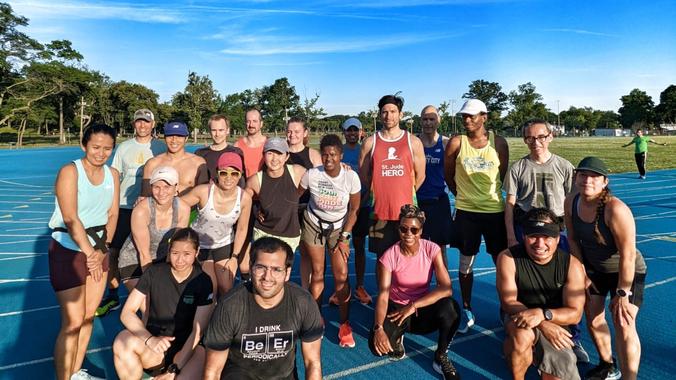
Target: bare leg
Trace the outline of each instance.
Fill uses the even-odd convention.
[[[117,374],[121,380],[132,379],[140,379],[143,375],[143,368],[151,368],[161,363],[163,359],[163,355],[158,354],[151,350],[146,346],[144,341],[137,337],[127,330],[122,330],[117,336],[113,344],[114,362]]]
[[[78,338],[77,355],[73,367],[73,372],[77,372],[81,367],[84,360],[89,341],[91,337],[95,312],[101,301],[106,287],[106,283],[104,280],[96,281],[91,276],[87,276],[85,286],[85,290],[84,294],[85,300],[85,311],[83,323],[80,329]],[[102,278],[106,278],[108,272],[104,272]]]
[[[366,262],[365,241],[364,237],[359,237],[353,236],[354,258],[354,263],[356,279],[356,287],[363,286],[364,284],[364,279]]]
[[[630,304],[629,309],[632,316],[633,317],[630,324],[623,326],[616,322],[614,324],[618,356],[621,368],[622,378],[628,380],[636,380],[640,362],[641,350],[641,346],[637,331],[635,322],[638,311],[638,307],[634,305]]]
[[[55,343],[54,354],[54,361],[57,380],[69,380],[71,376],[75,371],[73,370],[76,359],[78,348],[78,339],[85,315],[85,286],[82,286],[61,291],[55,293],[60,306],[61,318],[61,327]]]
[[[311,264],[311,276],[309,286],[309,291],[320,307],[321,307],[322,295],[324,287],[325,254],[325,246],[306,245],[306,252]]]
[[[312,272],[312,260],[308,251],[310,249],[304,241],[301,241],[299,245],[300,249],[300,255],[301,259],[300,264],[300,272],[301,286],[305,289],[309,289],[311,280]]]
[[[532,349],[535,339],[535,333],[530,329],[524,329],[516,327],[512,321],[508,321],[505,327],[507,335],[503,344],[503,350],[508,366],[511,370],[513,379],[518,380],[524,379],[527,370],[533,360],[532,353]]]
[[[348,266],[346,261],[345,261],[340,253],[330,254],[330,255],[335,287],[335,292],[339,302],[339,309],[340,323],[343,323],[349,319],[349,302],[350,288],[347,280],[348,276]]]
[[[209,275],[212,283],[212,289],[214,300],[217,300],[219,295],[218,290],[218,274],[216,273],[216,269],[213,260],[208,259],[203,261],[201,265],[202,270]]]
[[[216,273],[215,277],[217,281],[217,293],[219,297],[227,293],[233,287],[236,274],[236,272],[232,272],[226,265],[228,259],[219,261],[214,264],[214,269]],[[237,270],[235,266],[235,271]]]
[[[195,379],[199,379],[203,378],[203,372],[205,363],[206,353],[204,348],[198,345],[195,349],[191,357],[181,370],[181,374],[176,379],[184,379],[188,380]]]
[[[587,322],[587,327],[601,359],[602,360],[608,363],[612,363],[612,352],[610,331],[605,318],[605,297],[587,294],[587,297],[585,307],[585,311]]]

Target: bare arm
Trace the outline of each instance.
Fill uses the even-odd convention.
[[[415,136],[411,136],[412,147],[413,153],[413,163],[415,175],[415,189],[418,190],[423,183],[425,179],[426,161],[424,151],[424,147],[421,140]]]
[[[581,319],[585,301],[585,280],[586,276],[581,262],[575,257],[570,255],[570,263],[568,271],[567,281],[563,290],[563,307],[555,309],[551,309],[553,316],[552,322],[564,326],[578,323]]]
[[[94,254],[95,251],[88,238],[83,224],[78,215],[77,208],[77,184],[78,178],[77,170],[74,164],[68,164],[61,168],[57,177],[55,187],[55,194],[65,224],[72,239],[78,246],[83,253],[88,257]]]
[[[386,317],[389,299],[389,295],[391,283],[391,272],[385,268],[383,264],[378,261],[376,269],[378,273],[379,285],[379,293],[376,301],[375,308],[374,325],[382,326],[374,332],[374,345],[377,353],[381,355],[385,354],[393,350],[388,338],[382,327]]]
[[[355,223],[357,219],[357,214],[359,210],[360,206],[361,196],[361,192],[356,192],[358,193],[350,194],[348,210],[346,217],[345,222],[343,226],[342,231],[347,232],[351,232]]]
[[[518,244],[517,238],[515,234],[514,221],[514,209],[516,200],[516,196],[508,194],[506,197],[506,201],[505,205],[504,216],[508,242],[508,246],[512,246]]]
[[[237,254],[241,254],[246,240],[248,228],[252,205],[252,197],[248,192],[244,191],[242,193],[240,208],[241,207],[240,215],[237,222],[237,228],[235,234],[234,244],[233,249],[234,249],[233,253]]]
[[[222,371],[224,367],[228,357],[229,350],[228,349],[221,351],[213,350],[206,348],[206,357],[203,378],[206,380],[220,380]]]
[[[179,197],[191,207],[198,205],[203,208],[207,201],[208,197],[209,185],[204,183],[203,185],[199,185],[190,190],[189,192]]]
[[[106,243],[110,243],[112,240],[116,229],[119,212],[119,200],[120,182],[119,173],[115,168],[110,168],[113,179],[114,191],[113,197],[113,201],[110,208],[108,212],[108,220],[105,227],[107,240]]]
[[[145,294],[136,289],[133,289],[125,303],[120,314],[120,320],[126,329],[139,338],[145,340],[152,335],[145,327],[144,323],[139,317],[137,313],[142,305],[146,303],[147,298]]]
[[[148,197],[152,195],[149,181],[153,171],[157,165],[158,161],[154,158],[149,159],[143,167],[143,176],[141,188],[140,196],[144,197]]]
[[[445,180],[448,187],[451,192],[454,196],[457,196],[457,189],[455,179],[455,175],[456,159],[458,154],[460,150],[461,140],[459,136],[452,137],[445,150],[444,166]]]
[[[633,282],[635,271],[636,249],[635,235],[636,233],[635,224],[631,210],[622,202],[618,198],[613,198],[606,206],[604,217],[607,224],[612,234],[620,255],[618,289],[629,290]]]
[[[195,155],[198,167],[196,174],[195,181],[195,186],[209,183],[210,179],[208,174],[208,170],[206,162],[203,157],[196,156]]]
[[[573,226],[572,213],[572,208],[573,200],[576,194],[575,186],[572,193],[567,196],[564,202],[564,220],[566,228],[567,234],[567,238],[569,245],[569,253],[574,256],[583,263],[582,251],[580,246],[576,238]]]
[[[499,170],[500,175],[500,179],[504,182],[505,175],[506,175],[509,163],[509,150],[508,145],[506,141],[503,137],[496,135],[495,139],[496,149],[499,159],[500,163]]]
[[[135,207],[132,212],[131,223],[131,228],[132,236],[136,249],[139,254],[139,264],[142,268],[144,270],[151,264],[152,260],[150,252],[150,235],[149,228],[150,220],[148,200],[146,199]]]
[[[211,304],[197,307],[193,322],[193,327],[190,335],[189,335],[182,348],[174,357],[173,361],[179,368],[183,368],[187,364],[191,357],[202,336],[204,330],[208,324],[213,308],[213,303]]]
[[[309,150],[309,155],[311,163],[312,161],[313,167],[317,167],[321,165],[322,165],[321,156],[321,155],[318,150],[311,148]]]
[[[303,166],[295,164],[293,166],[294,174],[294,178],[293,178],[295,186],[300,189],[300,185],[301,179],[306,172],[306,170]]]
[[[321,357],[321,343],[322,339],[317,339],[312,342],[301,342],[301,347],[305,368],[305,380],[322,380]]]
[[[363,193],[368,194],[371,188],[372,168],[371,151],[373,146],[373,142],[374,136],[369,136],[364,142],[361,147],[359,158],[359,172],[362,189],[367,190]]]
[[[254,199],[256,199],[260,191],[260,185],[256,174],[253,175],[247,178],[245,191]]]
[[[528,309],[525,305],[517,300],[517,296],[518,290],[515,278],[516,270],[514,259],[509,250],[505,250],[500,253],[496,262],[496,285],[502,309],[506,314],[513,315]]]
[[[179,198],[178,205],[178,214],[177,227],[188,227],[190,220],[191,207],[185,202]]]

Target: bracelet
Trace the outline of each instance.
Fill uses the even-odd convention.
[[[148,343],[149,339],[153,337],[153,335],[151,335],[145,340],[144,345],[148,346],[147,345],[147,341]]]

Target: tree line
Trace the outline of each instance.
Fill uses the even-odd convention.
[[[91,122],[103,122],[125,132],[130,130],[133,112],[141,107],[154,110],[158,124],[177,119],[186,122],[191,129],[204,130],[208,119],[213,113],[222,113],[230,118],[234,132],[243,132],[245,111],[253,106],[259,108],[263,116],[265,128],[269,131],[282,131],[289,116],[300,116],[306,119],[312,129],[322,132],[338,129],[341,122],[350,115],[328,115],[319,104],[320,93],[301,98],[287,78],[279,78],[269,85],[223,96],[217,91],[208,75],[200,75],[194,72],[188,73],[185,88],[173,95],[169,101],[160,102],[157,92],[141,84],[112,80],[105,74],[87,67],[82,56],[68,40],[55,40],[48,43],[39,42],[20,30],[29,24],[28,18],[15,14],[9,4],[0,2],[0,136],[4,141],[10,138],[21,146],[25,132],[40,135],[59,135],[59,143],[65,143],[67,130],[74,134]],[[644,90],[636,89],[621,97],[622,105],[617,112],[596,110],[589,107],[572,107],[557,114],[548,108],[532,83],[524,83],[506,94],[499,83],[475,79],[461,98],[478,98],[485,102],[489,111],[489,126],[509,133],[516,133],[525,120],[537,117],[579,132],[588,131],[596,128],[639,127],[652,128],[660,123],[676,123],[676,85],[671,85],[662,92],[657,107]],[[458,110],[461,102],[445,101],[437,106],[442,118],[441,130],[446,133],[457,133],[462,122],[453,113]],[[372,129],[377,121],[377,110],[373,108],[356,114],[364,125]],[[408,110],[405,114],[408,125],[416,125],[420,116]]]

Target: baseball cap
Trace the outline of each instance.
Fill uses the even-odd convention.
[[[357,129],[362,129],[362,125],[359,119],[355,118],[349,118],[343,122],[341,126],[343,130],[346,130],[353,126],[359,128]]]
[[[458,113],[461,114],[476,115],[480,113],[488,113],[485,103],[478,99],[469,99],[464,103],[462,107]]]
[[[217,165],[217,169],[224,169],[230,167],[237,169],[241,172],[242,170],[242,160],[240,156],[236,153],[232,152],[226,152],[221,154],[218,160]]]
[[[264,152],[271,151],[271,150],[276,151],[282,153],[288,153],[289,149],[287,142],[285,139],[278,137],[274,137],[272,138],[268,138],[264,146]]]
[[[158,181],[163,180],[172,186],[177,184],[179,177],[177,171],[173,167],[167,166],[160,166],[153,170],[150,179],[150,183],[151,185]]]
[[[137,109],[139,110],[135,111],[133,121],[135,121],[141,119],[150,122],[154,121],[154,114],[148,109]]]
[[[164,136],[189,136],[188,128],[186,124],[182,122],[178,121],[174,121],[165,124],[164,129]]]
[[[575,170],[581,171],[581,170],[594,172],[607,177],[609,171],[605,163],[600,159],[596,157],[590,156],[582,159]]]
[[[560,225],[557,223],[549,223],[538,221],[525,221],[522,226],[523,230],[523,234],[527,236],[532,235],[540,235],[547,236],[553,238],[559,237],[560,233]]]

